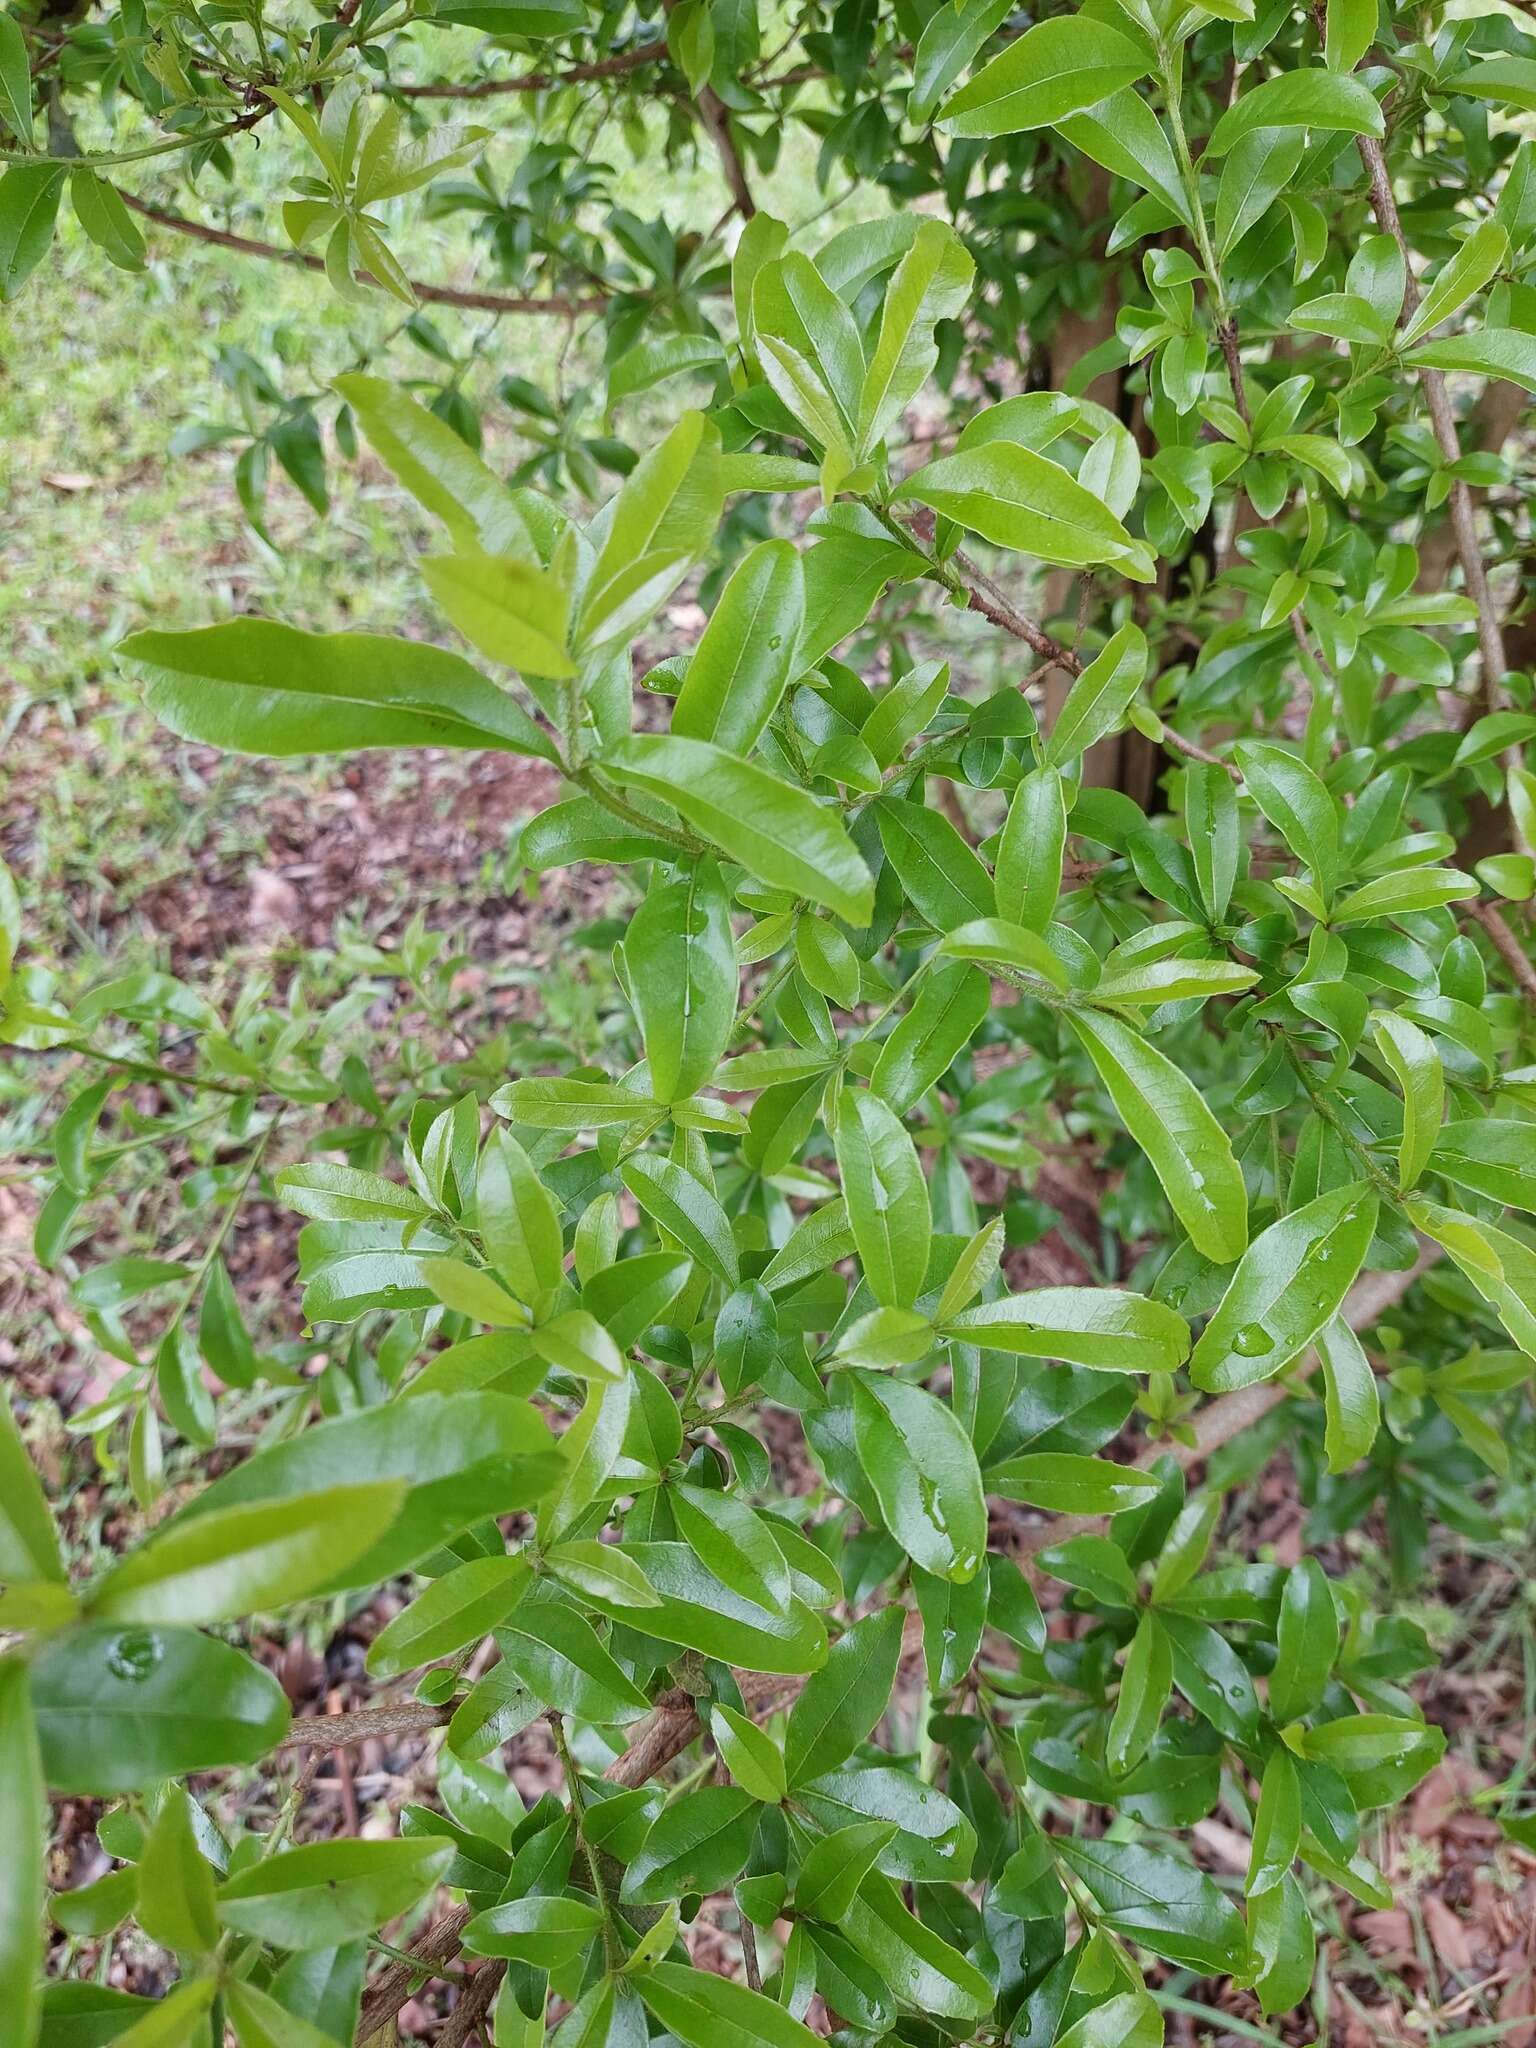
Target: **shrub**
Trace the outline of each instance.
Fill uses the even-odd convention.
[[[64,179],[84,230],[127,264],[143,245],[107,171],[164,147],[239,169],[249,128],[280,116],[309,152],[284,217],[342,293],[411,290],[374,208],[470,161],[482,133],[406,122],[395,74],[459,21],[544,68],[453,84],[544,106],[538,259],[516,237],[534,202],[455,186],[535,299],[593,273],[603,288],[610,407],[690,374],[714,389],[638,451],[563,429],[515,487],[472,448],[473,421],[362,371],[338,379],[341,442],[357,431],[444,532],[420,569],[444,616],[495,674],[448,648],[247,618],[126,640],[124,667],[175,733],[268,756],[414,746],[502,749],[550,764],[563,789],[520,842],[531,875],[586,860],[626,871],[637,903],[614,958],[635,1041],[602,1068],[549,1053],[371,1075],[303,1011],[224,1018],[168,976],[125,977],[75,998],[21,958],[10,985],[9,1041],[88,1055],[102,1070],[60,1117],[40,1249],[60,1258],[115,1152],[97,1134],[125,1077],[157,1083],[171,1140],[200,1109],[228,1117],[204,1253],[86,1267],[75,1298],[126,1374],[93,1427],[153,1504],[165,1432],[208,1454],[237,1408],[248,1451],[77,1586],[15,1427],[1,1439],[0,1792],[8,1843],[40,1838],[46,1789],[117,1800],[99,1833],[122,1869],[52,1908],[76,1932],[136,1921],[181,1960],[182,1982],[155,2010],[85,1982],[41,1993],[42,1864],[12,1857],[0,1954],[7,2041],[325,2043],[386,2027],[422,1974],[391,1961],[364,1991],[368,1939],[447,1886],[420,1968],[481,1956],[443,2040],[463,2041],[494,1997],[497,2042],[803,2044],[814,1996],[847,2040],[1157,2043],[1162,1965],[1252,1988],[1266,2013],[1310,1996],[1320,1891],[1391,1903],[1361,1826],[1420,1780],[1444,1745],[1406,1689],[1428,1645],[1322,1569],[1218,1551],[1225,1491],[1286,1442],[1322,1541],[1389,1500],[1405,1577],[1423,1524],[1504,1457],[1504,1416],[1536,1346],[1535,1200],[1529,954],[1499,903],[1532,896],[1529,679],[1509,666],[1501,573],[1522,528],[1504,457],[1470,442],[1535,384],[1532,145],[1501,120],[1533,103],[1529,37],[1503,16],[1451,22],[1414,42],[1373,11],[1129,0],[1025,23],[990,5],[808,10],[775,77],[750,5],[683,0],[664,29],[512,1],[419,14],[371,4],[303,33],[207,10],[0,31],[10,168],[0,190],[0,254],[13,287],[41,258]],[[374,1731],[441,1729],[436,1804],[406,1808],[398,1840],[288,1843],[294,1799],[265,1833],[220,1834],[188,1777]],[[659,77],[671,148],[698,130],[720,157],[740,229],[731,258],[617,214],[589,234],[571,137],[588,80],[635,126]],[[306,1599],[359,1602],[408,1575],[414,1590],[368,1654],[389,1704],[294,1730],[279,1685],[224,1630]],[[221,1258],[245,1194],[269,1184],[300,1216],[304,1311],[327,1362],[316,1379],[252,1342]],[[895,205],[812,247],[752,200],[783,108]],[[1018,1284],[1047,1148],[1122,1177],[1068,1283]],[[110,81],[162,123],[164,139],[70,164],[32,148],[31,60],[75,97]],[[697,643],[633,680],[636,639],[702,564],[711,606]],[[732,1894],[742,1982],[693,1967],[681,1932],[705,1896]],[[489,1757],[541,1722],[565,1786],[528,1809]],[[1189,1831],[1219,1803],[1253,1839],[1241,1892],[1199,1866]],[[346,1100],[309,1161],[281,1166],[285,1114]],[[312,482],[319,429],[305,407],[267,447]],[[606,452],[625,480],[592,519],[576,516]],[[1071,331],[1120,308],[1072,365]]]

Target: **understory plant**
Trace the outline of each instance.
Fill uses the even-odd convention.
[[[682,0],[661,24],[557,1],[412,9],[371,2],[302,29],[256,9],[145,7],[0,23],[0,107],[13,132],[0,226],[11,283],[39,262],[66,182],[83,228],[131,266],[143,253],[119,167],[178,150],[234,181],[248,129],[280,121],[306,152],[284,219],[341,294],[419,295],[388,247],[394,198],[483,211],[497,260],[547,306],[586,276],[613,408],[692,376],[710,388],[632,444],[587,429],[507,367],[534,449],[514,482],[476,449],[479,415],[355,368],[325,397],[343,454],[359,436],[439,531],[420,574],[464,648],[245,617],[126,639],[122,673],[176,735],[266,756],[419,747],[498,750],[543,763],[557,793],[520,836],[526,876],[596,862],[616,875],[615,1014],[594,1045],[529,1031],[369,1066],[323,1010],[255,995],[226,1015],[167,974],[132,973],[78,993],[28,957],[20,896],[0,898],[9,1044],[73,1074],[37,1238],[118,1377],[75,1426],[147,1511],[148,1534],[73,1575],[9,1407],[0,1453],[0,2043],[317,2047],[376,2038],[424,1981],[456,1979],[444,2043],[803,2048],[812,2042],[1157,2048],[1169,1981],[1225,1980],[1233,2010],[1306,2006],[1329,1892],[1390,1906],[1371,1831],[1443,1752],[1413,1693],[1429,1644],[1342,1574],[1341,1537],[1384,1506],[1402,1584],[1438,1525],[1475,1533],[1536,1353],[1536,1159],[1530,678],[1517,663],[1527,518],[1515,423],[1536,386],[1534,44],[1507,16],[1117,0],[1037,18],[991,2],[799,10],[787,53],[743,0]],[[575,146],[591,84],[645,142],[659,96],[670,149],[700,138],[724,168],[734,244],[582,213],[607,176]],[[386,1839],[304,1839],[302,1755],[379,1734],[436,1743],[432,1789]],[[360,1614],[398,1594],[367,1655],[374,1697],[354,1713],[300,1722],[251,1645],[274,1613]],[[87,1236],[125,1152],[184,1146],[215,1123],[187,1201],[210,1218],[200,1253],[90,1261]],[[258,1343],[227,1270],[245,1202],[262,1194],[296,1211],[305,1342]],[[787,109],[866,189],[865,217],[818,243],[754,202]],[[1287,1450],[1314,1548],[1281,1569],[1223,1512],[1232,1490]],[[57,130],[74,96],[125,94],[163,134],[79,159],[36,144],[32,72]],[[455,22],[492,39],[440,96],[514,105],[526,126],[464,133],[400,77]],[[94,1798],[109,1875],[44,1899],[46,1794]],[[131,1923],[178,1959],[176,1988],[153,2005],[69,1965]],[[325,499],[319,399],[260,424],[260,380],[246,389],[258,444]],[[1040,1278],[1047,1163],[1087,1181],[1092,1225],[1061,1233],[1069,1277]],[[491,139],[522,146],[517,189],[436,184]],[[257,1828],[219,1811],[220,1771],[289,1783]],[[708,617],[682,650],[656,658],[657,621],[692,577]],[[1212,1814],[1252,1845],[1246,1869],[1210,1868],[1191,1831]],[[525,1803],[504,1765],[508,1743],[552,1759],[560,1789]],[[418,929],[404,967],[431,1008],[452,980]],[[89,1950],[44,1983],[45,1915]],[[1051,378],[1055,347],[1107,304],[1111,321]],[[734,1973],[693,1960],[703,1911]]]

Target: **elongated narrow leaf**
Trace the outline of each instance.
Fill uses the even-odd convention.
[[[687,674],[673,710],[671,732],[681,737],[708,741],[731,753],[749,754],[795,673],[805,613],[804,577],[799,554],[788,541],[763,542],[744,557],[729,580],[690,659]]]
[[[837,1153],[848,1214],[866,1280],[877,1302],[887,1306],[910,1308],[923,1288],[928,1262],[931,1223],[928,1190],[914,1144],[899,1119],[884,1101],[872,1093],[850,1089],[843,1093],[836,1134]]]
[[[997,136],[1049,125],[1135,82],[1151,68],[1151,60],[1138,45],[1117,30],[1081,14],[1036,23],[987,64],[942,107],[938,124],[959,136]]]
[[[1145,543],[1134,540],[1104,502],[1049,458],[1014,443],[995,442],[969,448],[927,464],[905,480],[898,495],[914,498],[995,543],[1043,561],[1069,566],[1110,565],[1137,581],[1151,580],[1152,557]]]
[[[1150,1160],[1174,1210],[1198,1250],[1220,1264],[1241,1254],[1248,1241],[1246,1188],[1228,1137],[1199,1091],[1179,1067],[1118,1018],[1085,1010],[1072,1013],[1068,1021],[1089,1055],[1125,1125]]]
[[[974,1577],[981,1564],[986,1546],[986,1509],[974,1448],[950,1409],[926,1390],[898,1380],[862,1373],[854,1375],[854,1436],[860,1462],[878,1498],[887,1527],[914,1561],[936,1576],[962,1585]]]

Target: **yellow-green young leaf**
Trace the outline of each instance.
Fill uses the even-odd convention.
[[[622,1379],[627,1369],[624,1356],[603,1325],[584,1309],[568,1310],[534,1329],[529,1340],[538,1354],[551,1366],[578,1378],[610,1382]]]
[[[907,108],[908,121],[922,127],[930,121],[940,100],[1011,10],[1003,0],[952,0],[952,4],[940,6],[929,16],[916,45],[912,63],[913,81]]]
[[[762,881],[823,905],[856,926],[867,925],[873,909],[873,881],[864,862],[836,816],[805,791],[753,764],[739,759],[708,742],[671,736],[635,735],[609,750],[602,764],[605,774],[670,804],[691,825]]]
[[[1005,1243],[1005,1219],[1000,1215],[979,1230],[970,1240],[955,1263],[944,1286],[934,1318],[936,1322],[943,1323],[959,1313],[979,1294],[986,1289],[999,1270]]]
[[[453,555],[425,557],[419,564],[423,577],[449,619],[479,651],[492,660],[533,676],[559,678],[573,676],[576,668],[565,647],[570,593],[555,574],[515,557],[463,552]]]
[[[983,917],[967,921],[947,932],[938,950],[945,956],[1018,969],[1059,990],[1066,990],[1068,978],[1065,963],[1041,934],[999,917]]]
[[[939,321],[957,317],[967,301],[975,271],[974,261],[953,228],[943,221],[923,220],[886,291],[880,326],[863,380],[858,403],[856,453],[867,455],[926,382],[939,356],[933,329]]]
[[[852,1372],[854,1444],[858,1460],[873,1489],[887,1528],[917,1565],[939,1577],[961,1585],[975,1577],[985,1554],[987,1518],[980,1474],[973,1446],[950,1408],[922,1388],[894,1379]]]
[[[456,1258],[431,1256],[420,1259],[421,1278],[440,1302],[456,1312],[496,1328],[527,1329],[531,1319],[526,1305],[513,1298],[487,1268],[476,1267]]]
[[[801,973],[814,989],[841,1008],[852,1009],[858,1002],[862,978],[860,963],[849,942],[837,928],[828,921],[806,915],[797,920],[795,938],[796,963]]]
[[[538,1507],[539,1536],[546,1546],[562,1537],[577,1523],[589,1505],[613,1479],[614,1468],[621,1453],[631,1411],[635,1376],[631,1373],[620,1381],[591,1383],[582,1410],[560,1439],[564,1470]]]
[[[260,1502],[169,1521],[113,1568],[87,1598],[87,1612],[98,1619],[203,1624],[232,1620],[286,1606],[312,1592],[384,1536],[406,1498],[404,1482],[388,1481],[338,1486],[278,1502]]]
[[[1196,1345],[1188,1367],[1194,1384],[1204,1391],[1223,1392],[1273,1377],[1311,1344],[1332,1321],[1358,1273],[1374,1233],[1378,1203],[1364,1183],[1334,1189],[1275,1221],[1248,1247],[1227,1290]]]
[[[1445,1083],[1441,1057],[1432,1038],[1408,1018],[1386,1011],[1373,1019],[1374,1037],[1382,1059],[1401,1089],[1404,1098],[1403,1129],[1398,1150],[1400,1189],[1406,1192],[1415,1186],[1429,1160],[1439,1134],[1444,1102]]]
[[[1219,1264],[1239,1257],[1248,1241],[1246,1188],[1228,1137],[1203,1097],[1185,1073],[1141,1035],[1115,1016],[1085,1010],[1069,1013],[1069,1023],[1091,1059],[1124,1125],[1149,1159],[1173,1209],[1198,1251]]]
[[[1132,84],[1152,69],[1152,54],[1119,30],[1080,14],[1040,22],[1025,31],[944,104],[937,123],[957,136],[999,136],[1047,126]]]
[[[1457,1184],[1505,1205],[1529,1211],[1536,1210],[1536,1124],[1522,1120],[1486,1116],[1454,1120],[1438,1130],[1431,1165],[1435,1171]]]
[[[452,1843],[433,1836],[393,1841],[335,1840],[292,1849],[246,1867],[219,1887],[217,1898],[218,1919],[226,1928],[284,1949],[304,1951],[335,1946],[371,1933],[410,1907],[444,1875],[455,1853]]]
[[[1064,788],[1059,770],[1048,766],[1032,771],[1021,779],[1012,799],[998,849],[994,877],[998,915],[1034,933],[1043,933],[1053,917],[1060,892],[1067,821]]]
[[[1119,1692],[1106,1739],[1106,1761],[1115,1776],[1124,1776],[1140,1761],[1157,1730],[1172,1686],[1172,1652],[1158,1616],[1149,1609],[1141,1615],[1122,1668]]]
[[[1111,961],[1092,991],[1093,1002],[1120,1005],[1154,1006],[1168,1001],[1236,994],[1252,986],[1260,976],[1234,961],[1171,957],[1139,963],[1134,961],[1116,969]]]
[[[30,2048],[36,2026],[43,1957],[44,1850],[48,1813],[29,1692],[27,1665],[14,1654],[0,1658],[0,1837],[7,1847],[0,1857],[0,2010],[18,2048]]]
[[[390,746],[488,748],[554,760],[554,745],[517,704],[460,657],[442,648],[371,634],[312,634],[272,621],[248,618],[183,633],[147,631],[131,635],[118,650],[143,679],[148,707],[177,734],[241,752],[279,756]]]
[[[836,1151],[849,1220],[867,1284],[877,1303],[890,1307],[911,1308],[925,1284],[931,1238],[931,1213],[927,1186],[914,1143],[898,1117],[882,1099],[866,1091],[846,1089],[841,1097],[836,1130]]]
[[[633,917],[623,947],[629,997],[639,1023],[654,1097],[669,1104],[685,1099],[709,1082],[727,1045],[736,1016],[739,971],[730,918],[730,898],[714,860],[700,860],[682,877],[653,888]]]
[[[375,1677],[390,1677],[449,1655],[467,1644],[480,1641],[511,1612],[531,1583],[530,1567],[521,1556],[489,1556],[470,1559],[432,1582],[385,1625],[368,1650],[367,1667]]]
[[[768,723],[785,689],[795,675],[805,610],[804,577],[799,552],[786,540],[763,541],[744,556],[730,578],[691,657],[673,710],[671,729],[676,735],[708,741],[732,753],[748,754]]]
[[[1056,2048],[1162,2048],[1164,2029],[1162,2012],[1151,1996],[1143,1992],[1120,1992],[1093,2007],[1056,2039]]]
[[[913,498],[998,545],[1062,566],[1110,565],[1137,581],[1151,581],[1155,562],[1145,541],[1134,540],[1104,502],[1047,457],[1014,443],[998,441],[964,449],[919,468],[900,485],[898,496]]]
[[[700,412],[685,413],[660,445],[641,458],[606,514],[606,534],[583,596],[578,633],[581,650],[590,653],[632,635],[672,590],[715,533],[722,502],[719,429]]]
[[[1134,623],[1120,627],[1090,664],[1075,679],[1046,743],[1044,758],[1047,766],[1056,766],[1083,753],[1097,741],[1120,728],[1132,699],[1145,678],[1148,656],[1146,637]]]
[[[348,405],[375,451],[409,493],[445,526],[459,546],[497,556],[514,555],[533,562],[534,546],[507,485],[487,467],[452,428],[387,379],[352,372],[335,380],[334,388]]]
[[[193,1826],[189,1795],[178,1785],[167,1789],[139,1861],[137,1917],[146,1934],[177,1954],[208,1954],[218,1945],[219,1927],[216,1915],[214,1872],[199,1848]]]

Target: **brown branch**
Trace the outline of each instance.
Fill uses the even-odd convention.
[[[451,1708],[408,1703],[340,1714],[307,1716],[293,1723],[280,1745],[283,1750],[305,1747],[338,1748],[352,1746],[373,1738],[424,1732],[445,1724],[451,1717]]]
[[[1529,1000],[1536,1004],[1536,967],[1501,911],[1493,904],[1475,900],[1458,906],[1462,915],[1479,925],[1511,971],[1516,982]]]
[[[743,221],[753,219],[757,210],[741,157],[731,132],[728,110],[711,86],[705,85],[695,100],[701,122],[716,148],[733,202],[733,209]]]
[[[463,289],[411,280],[412,290],[424,302],[503,314],[532,314],[571,317],[600,312],[608,303],[606,296],[574,297],[565,296],[529,297]],[[324,271],[324,260],[308,252],[249,238],[190,219],[151,204],[125,191],[122,196],[133,210],[161,227],[240,254],[299,266],[317,272]],[[358,274],[365,283],[378,283],[366,270]]]
[[[400,97],[475,100],[506,94],[540,92],[571,84],[595,81],[622,75],[651,63],[666,61],[669,55],[667,43],[661,39],[601,60],[572,66],[560,71],[527,73],[514,78],[476,81],[462,84],[437,83],[391,86],[387,90]]]
[[[472,1915],[467,1905],[453,1907],[435,1923],[411,1951],[412,1963],[392,1962],[364,1995],[354,2041],[360,2048],[386,2027],[419,1987],[459,1954],[463,1930]]]
[[[494,1959],[481,1966],[462,1991],[446,2023],[436,2037],[435,2048],[461,2048],[487,2013],[506,1973],[507,1965],[504,1960]]]

